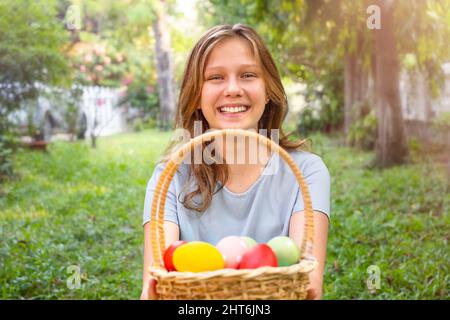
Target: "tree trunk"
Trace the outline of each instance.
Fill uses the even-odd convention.
[[[97,137],[95,133],[98,123],[97,116],[97,110],[98,106],[96,103],[94,106],[94,116],[93,123],[90,134],[91,140],[91,146],[94,150],[97,146]]]
[[[91,146],[94,150],[97,146],[96,140],[97,138],[96,136],[92,131],[91,136]]]
[[[345,135],[347,135],[351,126],[362,116],[361,110],[361,106],[365,103],[367,99],[369,72],[364,68],[362,60],[363,54],[363,34],[360,32],[357,39],[356,50],[355,52],[347,52],[345,56],[344,73],[344,83],[345,81],[344,89],[345,93],[344,98],[344,129]]]
[[[353,86],[355,75],[354,77],[355,72],[356,58],[354,54],[349,54],[347,53],[345,57],[344,72],[344,130],[345,136],[347,136],[350,128],[354,120],[353,110],[354,98]]]
[[[153,30],[155,39],[156,61],[160,107],[160,129],[164,130],[168,130],[172,119],[175,107],[175,95],[173,81],[173,71],[171,53],[170,35],[166,23],[165,15],[166,7],[166,2],[162,0],[155,5],[156,18],[153,24]]]
[[[421,76],[421,82],[423,93],[424,109],[424,116],[425,120],[427,123],[431,123],[433,118],[432,102],[431,95],[428,84],[430,83],[430,78],[425,70],[419,70],[419,72]]]
[[[382,0],[378,0],[377,3],[381,10],[381,29],[374,29],[374,53],[376,61],[376,81],[375,85],[377,100],[378,136],[376,147],[376,164],[381,167],[387,167],[398,164],[402,164],[406,162],[408,154],[401,107],[401,103],[399,87],[399,70],[398,55],[394,35],[393,6],[392,1]]]

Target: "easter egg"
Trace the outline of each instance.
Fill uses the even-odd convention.
[[[237,268],[242,257],[249,248],[247,244],[241,237],[237,236],[229,236],[220,240],[216,246],[216,247],[221,253],[224,259],[225,263],[225,268]]]
[[[177,248],[181,245],[185,244],[188,242],[181,240],[177,240],[179,241],[175,241],[165,250],[164,257],[164,265],[167,271],[174,271],[176,270],[173,264],[173,254],[176,248]]]
[[[277,259],[275,254],[270,247],[266,244],[259,244],[248,250],[245,254],[244,254],[238,267],[240,269],[252,269],[264,266],[278,267]]]
[[[279,236],[271,239],[267,244],[272,249],[275,254],[277,258],[278,264],[280,266],[289,266],[298,262],[300,258],[300,251],[297,245],[294,240],[289,237],[283,236]]]
[[[250,248],[251,248],[257,245],[257,243],[253,238],[245,236],[242,236],[241,239],[245,241],[249,249]]]
[[[211,271],[224,268],[224,260],[219,250],[211,244],[200,241],[193,241],[182,245],[175,249],[173,256],[173,263],[177,271],[184,272],[196,272]]]

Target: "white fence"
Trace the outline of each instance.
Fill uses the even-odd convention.
[[[133,110],[124,106],[118,106],[121,96],[121,92],[119,88],[111,88],[95,86],[79,86],[75,88],[82,89],[81,97],[75,103],[77,107],[78,127],[79,131],[81,127],[85,128],[84,136],[89,137],[93,131],[96,136],[106,136],[127,131],[127,117]],[[68,139],[69,125],[67,122],[68,102],[60,98],[69,95],[69,92],[59,88],[54,88],[43,85],[38,85],[41,93],[36,99],[23,101],[21,108],[9,116],[10,120],[21,128],[28,128],[30,120],[33,126],[40,130],[44,135],[45,139]],[[32,132],[24,132],[26,138],[32,138],[26,136]]]
[[[95,87],[82,87],[83,92],[82,96],[81,107],[82,112],[85,114],[87,121],[87,129],[86,136],[89,136],[94,129],[95,135],[104,136],[125,132],[127,130],[125,108],[117,106],[120,99],[120,89],[94,86]]]

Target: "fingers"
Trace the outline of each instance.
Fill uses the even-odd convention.
[[[157,281],[153,278],[149,280],[149,284],[148,293],[149,298],[153,300],[157,300],[158,299],[158,295],[156,289]]]
[[[147,300],[149,299],[148,294],[148,290],[146,290],[144,289],[141,294],[140,299],[141,300]]]
[[[307,295],[306,300],[314,300],[315,294],[313,289],[311,288],[310,287],[307,291]]]
[[[156,286],[157,282],[155,279],[149,279],[148,284],[149,285],[145,285],[142,291],[140,298],[140,300],[156,300],[158,299],[158,295],[156,290]]]
[[[309,287],[307,291],[307,295],[306,299],[309,300],[320,300],[322,298],[322,294],[318,289]]]

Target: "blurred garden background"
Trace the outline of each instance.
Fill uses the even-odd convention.
[[[278,65],[288,97],[290,109],[285,121],[285,130],[295,137],[310,138],[312,151],[320,155],[328,166],[332,179],[332,208],[323,299],[449,299],[450,167],[450,0],[251,0],[222,1],[214,0],[36,0],[0,0],[0,299],[138,299],[141,289],[143,246],[142,212],[146,185],[156,162],[171,138],[174,115],[185,60],[195,41],[209,28],[218,24],[246,23],[254,27],[264,38]]]

